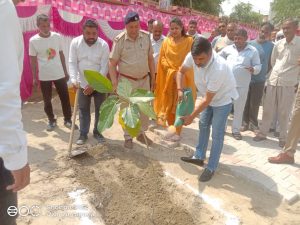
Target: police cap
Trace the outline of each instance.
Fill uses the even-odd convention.
[[[125,18],[125,22],[124,20],[125,24],[131,23],[129,22],[139,21],[139,17],[138,13],[134,12],[128,12]]]

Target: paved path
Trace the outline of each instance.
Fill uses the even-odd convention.
[[[299,144],[295,158],[295,165],[276,165],[268,163],[267,157],[277,155],[280,151],[280,147],[278,147],[278,139],[269,134],[268,140],[260,142],[255,142],[251,139],[255,136],[253,132],[249,131],[242,133],[243,137],[242,141],[235,140],[231,135],[231,124],[232,120],[229,117],[227,131],[225,136],[223,152],[220,161],[220,169],[224,166],[228,167],[237,177],[241,176],[249,180],[257,183],[267,190],[280,194],[287,202],[291,204],[300,199],[300,149]],[[175,147],[179,145],[194,150],[198,139],[198,119],[194,119],[196,120],[190,125],[183,129],[182,138],[180,143],[165,143],[170,147]],[[165,130],[161,128],[153,127],[149,129],[160,135],[165,135]],[[207,159],[209,156],[209,151],[211,144],[211,137],[207,153]]]

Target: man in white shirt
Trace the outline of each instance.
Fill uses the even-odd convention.
[[[23,57],[24,53],[23,44],[23,38],[16,10],[13,4],[18,4],[18,0],[13,1],[9,0],[0,0],[0,25],[1,29],[0,42],[0,48],[2,52],[0,55],[0,96],[0,151],[0,224],[9,224],[16,225],[16,216],[9,216],[7,212],[8,206],[13,206],[17,207],[17,192],[29,184],[30,178],[30,169],[28,164],[26,135],[23,129],[21,110],[20,85],[21,75],[23,68]]]
[[[226,35],[223,37],[219,37],[215,42],[214,49],[216,52],[220,52],[221,50],[227,46],[234,44],[234,37],[237,29],[237,25],[234,23],[229,23],[226,28]]]
[[[30,38],[29,45],[29,50],[30,60],[33,77],[36,84],[37,76],[39,80],[44,102],[44,110],[48,118],[49,122],[47,126],[47,131],[52,131],[56,126],[56,122],[51,101],[52,97],[52,84],[54,83],[61,102],[62,109],[64,117],[64,125],[69,128],[71,128],[71,107],[68,92],[67,81],[69,80],[69,76],[66,67],[65,59],[63,51],[61,36],[57,33],[50,31],[50,22],[48,16],[43,14],[37,16],[37,26],[39,29],[39,33]],[[38,73],[37,70],[37,64],[38,66]]]
[[[284,147],[285,145],[290,115],[294,101],[295,95],[295,86],[299,85],[300,67],[297,60],[300,58],[300,37],[296,36],[298,25],[298,21],[291,19],[287,19],[282,26],[285,38],[275,43],[272,53],[271,60],[271,64],[273,67],[270,75],[267,81],[267,85],[263,108],[262,123],[260,127],[260,130],[256,135],[253,140],[258,141],[266,140],[268,130],[269,130],[273,117],[274,113],[278,113],[279,130],[280,128],[279,137],[279,146]]]
[[[105,140],[102,134],[98,132],[97,127],[99,116],[99,110],[102,103],[105,99],[105,94],[96,91],[86,82],[84,75],[84,70],[92,70],[100,72],[103,76],[107,76],[108,70],[109,50],[109,46],[103,39],[99,38],[98,25],[96,21],[89,19],[83,24],[83,35],[77,37],[73,39],[70,46],[69,59],[69,69],[71,80],[75,88],[80,88],[78,101],[79,105],[80,134],[80,135],[76,143],[80,145],[84,144],[87,140],[89,131],[91,118],[90,111],[91,98],[94,97],[95,113],[95,119],[93,133],[98,142],[104,142]]]
[[[215,46],[215,45],[218,39],[222,37],[225,37],[226,35],[226,31],[227,23],[226,21],[222,21],[222,19],[219,23],[218,28],[217,28],[220,34],[221,35],[216,36],[212,41],[211,44],[212,42],[212,47],[214,50]]]
[[[157,73],[157,65],[160,51],[161,45],[165,37],[162,33],[163,31],[163,25],[161,21],[154,21],[153,24],[153,31],[150,35],[151,42],[153,50],[153,54],[155,66],[155,70]]]
[[[197,25],[197,21],[195,20],[190,20],[188,26],[188,28],[187,35],[191,36],[194,40],[196,37],[201,37],[202,35],[198,33],[197,28],[198,30]]]
[[[234,116],[232,126],[232,133],[233,137],[237,140],[242,140],[242,137],[240,131],[242,125],[243,115],[244,110],[246,102],[250,83],[252,75],[257,75],[261,69],[261,65],[258,51],[252,46],[247,43],[248,36],[247,35],[247,31],[243,29],[239,29],[236,33],[234,37],[234,44],[226,47],[218,54],[223,57],[224,57],[232,69],[237,85],[237,90],[239,94],[239,98],[234,102]]]
[[[232,108],[232,101],[238,97],[234,75],[224,59],[213,52],[210,42],[206,38],[195,38],[191,51],[187,56],[177,75],[177,84],[179,101],[182,101],[183,91],[183,76],[189,69],[193,68],[194,74],[195,84],[199,93],[202,98],[199,104],[195,107],[194,112],[190,115],[183,117],[184,125],[188,125],[192,123],[193,119],[201,113],[199,124],[200,129],[199,140],[194,157],[181,157],[183,161],[201,166],[203,166],[206,155],[210,133],[210,128],[212,125],[212,145],[209,159],[207,167],[202,174],[199,179],[203,182],[209,181],[217,168],[223,146],[224,137],[227,118]]]

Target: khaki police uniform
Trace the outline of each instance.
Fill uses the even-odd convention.
[[[141,89],[150,90],[150,78],[148,74],[149,70],[148,58],[149,54],[153,55],[153,50],[148,32],[140,30],[138,36],[136,40],[131,39],[127,34],[127,32],[125,31],[119,34],[114,40],[112,50],[110,54],[110,59],[116,60],[118,63],[118,70],[119,74],[118,76],[118,80],[123,79],[127,79],[132,85],[134,89]],[[148,128],[149,121],[148,117],[143,114],[141,114],[142,131],[146,131]],[[126,140],[131,139],[130,135],[125,132],[124,136]]]

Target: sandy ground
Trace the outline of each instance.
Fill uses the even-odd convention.
[[[72,159],[67,158],[67,146],[70,130],[64,127],[59,100],[54,98],[54,110],[58,117],[58,127],[52,132],[45,132],[47,122],[41,102],[30,102],[24,105],[23,110],[24,127],[28,134],[29,158],[31,166],[31,184],[19,194],[19,206],[26,206],[18,220],[18,224],[45,224],[49,225],[60,224],[72,225],[79,224],[138,225],[161,225],[174,224],[178,225],[217,224],[281,224],[296,225],[300,224],[300,202],[290,206],[282,202],[280,197],[266,192],[258,186],[236,177],[223,166],[220,167],[211,182],[205,184],[198,182],[198,177],[203,169],[180,162],[179,157],[189,154],[185,149],[178,148],[172,149],[165,148],[159,137],[150,132],[147,134],[156,142],[148,151],[145,146],[135,143],[133,151],[127,151],[122,147],[123,141],[121,128],[116,124],[104,133],[107,140],[106,145],[97,145],[91,134],[89,138],[90,149],[87,153]],[[27,208],[33,210],[29,214],[25,212]],[[78,131],[75,131],[75,140],[78,136]]]

